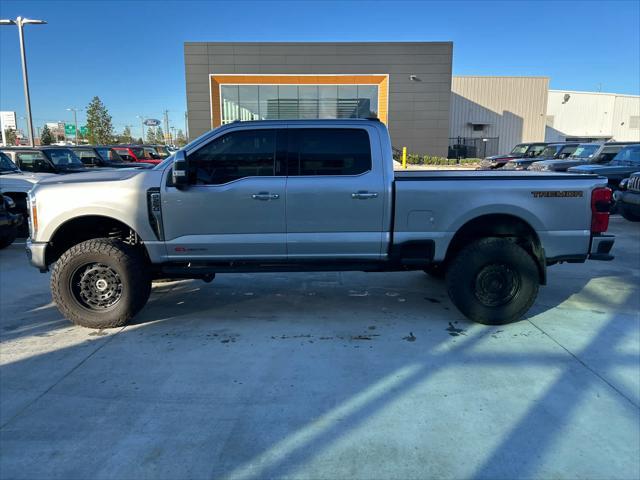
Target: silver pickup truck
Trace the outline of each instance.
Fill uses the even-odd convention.
[[[43,272],[53,265],[51,279],[53,297],[63,315],[76,324],[96,328],[124,325],[146,304],[154,278],[199,278],[210,282],[216,273],[285,271],[352,270],[373,272],[420,270],[445,277],[450,298],[466,317],[485,324],[501,324],[520,319],[535,301],[539,285],[546,282],[546,267],[555,263],[610,260],[614,237],[607,234],[611,193],[604,178],[582,175],[481,171],[394,171],[391,145],[386,126],[377,120],[239,121],[208,132],[150,170],[92,172],[43,180],[29,192],[31,235],[27,248],[31,262]]]

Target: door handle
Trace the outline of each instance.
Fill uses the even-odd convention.
[[[373,199],[378,197],[378,193],[376,192],[359,191],[351,194],[352,199],[361,199],[359,200]]]
[[[252,199],[257,200],[266,201],[279,199],[279,194],[272,194],[268,192],[258,192],[260,193],[250,195]]]

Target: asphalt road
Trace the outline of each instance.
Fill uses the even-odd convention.
[[[156,286],[150,302],[133,326],[98,332],[69,325],[52,305],[46,276],[29,267],[20,244],[0,252],[0,478],[119,479],[168,478],[303,478],[307,479],[448,478],[640,478],[640,226],[613,217],[611,231],[617,235],[614,261],[551,266],[548,283],[525,320],[499,328],[468,323],[448,301],[443,284],[418,272],[390,274],[344,273],[221,275],[211,284],[191,280]]]

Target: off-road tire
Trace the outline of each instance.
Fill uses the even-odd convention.
[[[137,314],[147,302],[151,289],[151,280],[149,264],[140,248],[128,245],[118,240],[105,238],[98,238],[79,243],[68,250],[55,262],[51,277],[51,288],[53,299],[61,313],[68,319],[75,324],[89,328],[102,329],[123,326]],[[72,282],[76,273],[92,263],[106,266],[118,275],[120,280],[120,294],[115,304],[102,310],[90,308],[84,305],[72,286]]]
[[[619,210],[622,216],[627,220],[633,222],[640,222],[640,217],[639,215],[623,205],[619,207]]]
[[[527,251],[515,243],[506,239],[490,237],[478,240],[463,248],[452,261],[447,271],[446,281],[449,297],[459,310],[468,318],[476,322],[489,325],[501,325],[519,320],[531,307],[537,296],[539,285],[539,272],[535,261]]]
[[[4,235],[0,235],[0,249],[6,248],[12,244],[16,239],[18,234],[18,230],[16,226],[8,228]]]

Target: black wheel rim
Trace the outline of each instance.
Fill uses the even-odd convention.
[[[91,310],[102,311],[112,308],[121,299],[123,290],[122,281],[118,272],[109,266],[101,263],[90,263],[77,268],[71,277],[71,291],[76,301],[82,306]]]
[[[491,264],[483,267],[478,271],[475,281],[475,296],[482,304],[488,307],[496,307],[504,305],[513,300],[517,295],[521,286],[520,277],[517,272],[508,265],[504,264]]]

